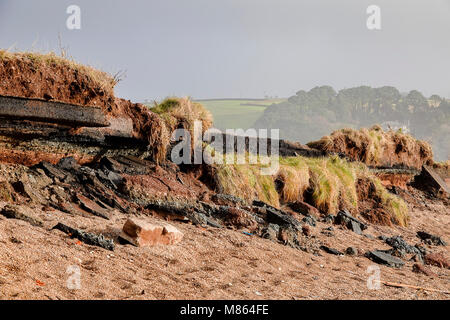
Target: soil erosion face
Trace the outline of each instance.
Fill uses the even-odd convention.
[[[0,128],[0,144],[2,148],[0,159],[4,162],[31,165],[43,161],[49,161],[55,163],[65,156],[72,156],[83,164],[115,148],[103,142],[120,137],[127,137],[129,141],[117,141],[113,143],[116,147],[120,145],[127,146],[142,143],[147,145],[146,151],[157,163],[164,159],[169,137],[164,123],[158,115],[150,111],[146,106],[115,97],[114,90],[116,79],[105,73],[86,66],[80,65],[52,54],[45,55],[30,53],[10,53],[0,50],[0,96],[18,97],[58,102],[87,107],[100,107],[111,126],[106,128],[95,128],[91,130],[82,130],[76,127],[69,131],[67,126],[49,126],[43,129],[42,124],[33,123],[29,121],[21,121],[17,123],[9,123],[11,119],[6,119]],[[52,137],[57,140],[57,144],[48,142],[45,138]],[[142,142],[131,141],[133,138]]]

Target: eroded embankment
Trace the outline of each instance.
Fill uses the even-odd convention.
[[[381,182],[364,164],[357,162],[350,162],[336,156],[332,157],[310,158],[299,156],[297,157],[281,157],[278,171],[273,175],[265,175],[261,173],[262,164],[222,165],[217,165],[212,168],[211,179],[219,192],[231,194],[241,197],[249,201],[256,198],[266,202],[276,207],[288,207],[297,206],[299,202],[304,206],[312,206],[325,216],[329,214],[335,215],[341,210],[347,210],[356,216],[362,215],[372,222],[387,225],[395,224],[405,226],[408,222],[408,209],[403,200],[388,192]]]
[[[151,156],[157,162],[163,161],[166,153],[168,134],[164,123],[157,114],[150,111],[146,106],[115,97],[114,88],[118,80],[106,73],[58,56],[54,54],[22,53],[12,53],[0,50],[0,96],[17,97],[46,101],[59,102],[91,108],[101,108],[111,126],[104,128],[93,128],[89,129],[57,122],[52,125],[23,120],[17,121],[4,116],[0,128],[1,162],[20,163],[26,165],[32,165],[42,161],[56,163],[65,156],[71,155],[82,163],[89,162],[113,149],[125,149],[119,154]],[[139,148],[139,155],[134,151]]]
[[[417,140],[411,136],[400,132],[389,131],[385,132],[379,126],[375,126],[370,129],[363,128],[359,130],[349,129],[344,129],[333,132],[330,136],[326,136],[317,141],[308,143],[309,147],[328,152],[334,152],[346,155],[350,159],[362,162],[369,166],[378,167],[406,167],[419,169],[425,164],[429,164],[433,163],[433,155],[432,150],[429,144],[421,140]]]

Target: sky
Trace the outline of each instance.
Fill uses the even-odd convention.
[[[0,0],[0,48],[21,51],[60,51],[60,43],[74,59],[111,73],[124,72],[125,76],[116,88],[116,95],[136,101],[159,99],[169,96],[190,96],[196,98],[260,98],[266,96],[289,97],[300,89],[307,90],[319,85],[330,85],[337,89],[366,85],[377,87],[387,85],[394,86],[404,93],[415,88],[428,96],[435,93],[450,98],[450,0],[255,0],[42,0],[38,1],[20,0]],[[81,30],[69,30],[66,26],[67,15],[66,10],[69,5],[78,5],[81,10]],[[369,5],[378,5],[381,10],[381,30],[369,30],[366,25],[367,16],[366,10]]]

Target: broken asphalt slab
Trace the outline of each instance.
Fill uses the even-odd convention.
[[[349,229],[353,231],[358,234],[362,234],[362,231],[368,229],[367,225],[362,222],[354,217],[348,212],[344,210],[342,211],[343,210],[339,211],[334,221],[335,224],[340,224],[344,225]]]
[[[51,229],[59,230],[67,234],[72,238],[75,238],[89,245],[101,247],[108,250],[113,251],[115,246],[113,240],[105,238],[103,235],[99,235],[82,231],[77,229],[72,228],[62,223],[59,223]]]
[[[370,251],[366,253],[366,256],[371,260],[377,263],[389,266],[390,267],[399,268],[403,266],[405,262],[400,259],[382,251],[376,250],[374,251]]]

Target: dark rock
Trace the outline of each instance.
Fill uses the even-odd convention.
[[[417,233],[417,237],[424,241],[429,240],[434,245],[439,246],[445,246],[447,245],[446,242],[439,237],[423,231],[418,231]]]
[[[422,255],[422,253],[417,247],[409,245],[401,236],[396,236],[385,239],[385,242],[392,247],[398,251],[403,255],[406,253],[421,255]]]
[[[351,230],[357,234],[360,235],[362,235],[362,231],[359,223],[356,222],[352,220],[349,225]]]
[[[373,240],[377,239],[375,237],[369,234],[363,234],[363,236],[369,239]]]
[[[57,166],[59,169],[68,170],[76,170],[80,168],[80,166],[77,162],[74,157],[67,157],[62,159],[58,162]]]
[[[9,219],[16,219],[28,222],[29,223],[34,226],[41,227],[43,226],[43,222],[40,219],[33,217],[27,212],[28,208],[25,207],[25,208],[21,206],[8,204],[0,211],[0,214],[4,216]]]
[[[80,194],[76,194],[76,200],[82,209],[96,216],[98,216],[108,220],[111,218],[111,212],[90,199]]]
[[[97,235],[92,233],[88,233],[80,230],[75,229],[61,223],[59,223],[51,230],[56,229],[68,234],[71,238],[75,238],[89,245],[97,246],[113,251],[114,249],[114,244],[113,240],[104,238],[104,235]]]
[[[358,250],[356,248],[352,247],[348,247],[345,252],[346,254],[350,256],[354,256],[358,254]]]
[[[261,237],[267,239],[273,240],[277,240],[280,229],[280,228],[278,225],[274,224],[269,224],[269,225],[263,228],[261,232]]]
[[[328,223],[329,223],[333,224],[335,221],[336,216],[335,218],[335,216],[330,214],[330,215],[325,216],[323,220],[323,222]]]
[[[337,215],[334,223],[337,224],[341,224],[347,226],[347,228],[352,229],[352,227],[351,223],[354,222],[358,224],[361,230],[365,230],[367,229],[367,225],[364,224],[364,223],[357,219],[352,216],[351,214],[344,210],[345,211],[339,211],[339,213]]]
[[[383,235],[379,235],[381,236],[378,236],[378,239],[384,242],[386,241],[387,238],[388,240],[388,237]]]
[[[62,170],[59,169],[55,166],[50,163],[46,162],[42,162],[33,167],[33,169],[38,168],[40,168],[44,170],[45,174],[49,177],[53,179],[56,178],[61,181],[65,181],[64,180],[68,174]]]
[[[320,245],[320,249],[321,249],[330,254],[337,255],[343,255],[343,253],[342,253],[336,249],[327,247],[327,246],[322,245],[321,247]]]
[[[272,207],[267,207],[266,210],[266,220],[268,223],[272,223],[287,227],[290,226],[295,227],[298,231],[301,227],[299,221],[292,216],[285,212]]]
[[[313,227],[317,226],[316,225],[316,219],[312,216],[307,216],[302,219],[302,223],[303,222]]]
[[[244,205],[245,203],[246,202],[242,199],[238,197],[232,195],[226,194],[214,194],[211,199],[213,202],[219,205]]]
[[[400,259],[389,254],[378,250],[375,251],[367,252],[366,255],[368,258],[377,263],[385,265],[392,267],[399,268],[403,266],[404,262]]]
[[[436,197],[446,199],[450,194],[450,188],[442,178],[429,166],[423,165],[420,175],[415,176],[414,180],[411,184],[417,189],[428,192]]]

